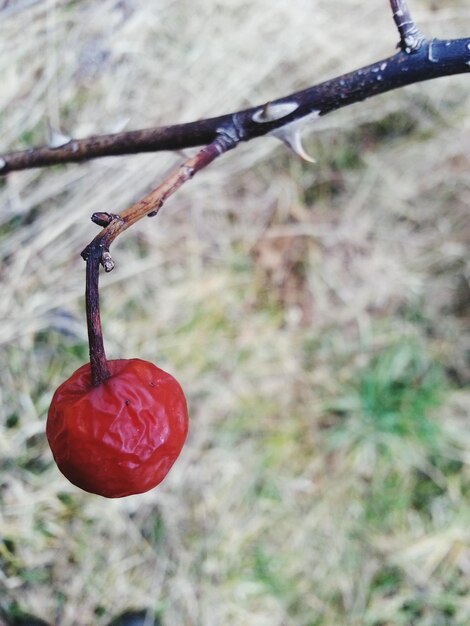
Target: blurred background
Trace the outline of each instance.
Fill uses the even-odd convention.
[[[0,182],[0,606],[10,614],[26,611],[59,626],[103,625],[128,608],[146,608],[166,626],[325,626],[454,625],[470,623],[470,177],[470,82],[465,75],[412,86],[333,113],[312,125],[304,143],[318,163],[305,164],[273,138],[258,139],[224,156],[175,195],[156,219],[141,221],[114,244],[115,272],[102,277],[102,313],[108,357],[146,358],[175,375],[186,392],[190,410],[190,434],[184,451],[163,485],[146,494],[115,501],[87,494],[70,485],[56,469],[43,432],[52,391],[87,359],[82,249],[98,231],[89,218],[94,211],[119,212],[151,188],[184,157],[173,153],[139,155],[10,174]],[[393,54],[398,39],[387,0],[177,0],[9,0],[0,3],[0,150],[7,151],[47,143],[47,123],[74,137],[188,121],[262,103]],[[467,0],[409,0],[425,34],[448,37],[470,36],[470,11]]]

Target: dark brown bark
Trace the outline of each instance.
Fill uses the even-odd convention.
[[[405,0],[390,0],[393,16],[400,35],[400,51],[393,56],[303,90],[258,106],[232,113],[189,123],[71,140],[59,147],[44,146],[0,155],[0,175],[19,170],[87,160],[99,157],[181,149],[210,144],[218,138],[225,138],[235,144],[276,132],[281,136],[283,129],[292,130],[291,123],[325,115],[340,108],[407,85],[446,76],[470,72],[470,38],[451,40],[425,39],[412,19]]]

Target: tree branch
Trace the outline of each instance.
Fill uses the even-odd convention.
[[[420,33],[410,16],[405,0],[390,0],[393,13],[401,38],[400,50],[397,54],[346,74],[265,104],[240,111],[194,122],[107,135],[99,135],[81,139],[73,139],[58,147],[45,146],[0,155],[0,175],[19,170],[87,160],[99,157],[161,151],[176,150],[210,144],[219,137],[226,137],[235,145],[240,142],[271,134],[281,139],[297,152],[301,152],[298,136],[299,128],[310,120],[346,106],[389,91],[415,83],[456,74],[470,72],[470,38],[450,40],[426,40]]]

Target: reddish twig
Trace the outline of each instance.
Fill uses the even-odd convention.
[[[115,238],[145,216],[155,216],[168,198],[184,183],[190,179],[199,171],[208,165],[216,158],[233,147],[236,143],[225,136],[220,136],[207,146],[202,149],[193,157],[184,162],[178,169],[171,174],[159,185],[143,198],[126,209],[119,215],[104,213],[96,213],[91,217],[94,222],[104,226],[104,228],[84,250],[81,254],[85,260],[98,249],[101,255],[101,261],[106,271],[111,271],[114,265],[109,253],[109,249]]]
[[[91,218],[96,223],[104,228],[83,251],[82,256],[86,262],[86,309],[92,384],[96,387],[111,375],[105,352],[101,323],[99,303],[99,268],[101,263],[107,273],[114,268],[114,263],[110,254],[109,249],[116,237],[145,216],[152,216],[156,215],[165,202],[174,192],[199,171],[208,165],[217,157],[233,147],[234,143],[230,139],[220,137],[200,151],[170,175],[157,187],[143,198],[118,215],[104,212],[96,213]]]

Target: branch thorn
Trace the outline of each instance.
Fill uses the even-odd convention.
[[[310,163],[314,163],[316,162],[315,158],[311,157],[306,151],[302,143],[302,139],[299,131],[295,129],[291,131],[286,128],[284,132],[278,131],[274,134],[282,141],[297,155],[305,161]]]
[[[270,134],[280,140],[297,155],[309,163],[316,163],[315,159],[307,153],[303,145],[300,131],[302,127],[310,121],[319,117],[321,111],[315,110],[310,113],[292,122],[273,131]]]
[[[48,147],[51,149],[55,149],[60,148],[66,145],[71,142],[72,138],[64,134],[60,131],[56,129],[51,125],[50,121],[48,121]]]

